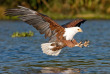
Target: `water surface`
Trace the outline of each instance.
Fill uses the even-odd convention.
[[[40,73],[45,74],[45,73],[49,74],[50,73],[55,74],[53,73],[61,74],[65,73],[66,74],[75,74],[73,73],[80,74],[78,73],[83,74],[87,73],[94,74],[99,73],[97,74],[104,73],[110,73],[110,21],[108,20],[89,20],[80,26],[82,28],[84,32],[82,33],[78,33],[75,37],[75,38],[79,43],[79,41],[90,40],[90,46],[85,48],[73,47],[75,48],[69,48],[67,47],[62,50],[59,56],[49,56],[45,54],[43,54],[39,44],[47,42],[48,40],[45,39],[43,35],[40,35],[38,31],[31,26],[21,21],[0,21],[0,73],[17,74],[36,74]],[[27,32],[30,30],[32,31],[36,34],[32,37],[27,37],[13,38],[11,37],[12,33],[17,31],[20,32]],[[61,25],[71,20],[59,20],[55,22],[57,22]]]

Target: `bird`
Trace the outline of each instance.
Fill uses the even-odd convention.
[[[14,8],[8,9],[5,11],[5,15],[8,16],[16,16],[20,19],[28,24],[33,26],[37,30],[41,33],[39,34],[45,34],[45,38],[47,38],[48,36],[49,40],[47,43],[42,43],[41,46],[43,53],[47,54],[48,55],[54,56],[58,56],[62,49],[62,48],[66,47],[70,47],[71,48],[76,46],[79,47],[85,46],[85,48],[88,44],[87,40],[84,44],[81,42],[78,43],[74,38],[74,37],[78,32],[82,32],[84,31],[80,28],[81,24],[85,22],[87,20],[83,19],[76,19],[70,22],[63,25],[60,25],[53,20],[49,17],[48,16],[38,12],[29,8],[27,8],[23,6],[18,6],[18,8]]]

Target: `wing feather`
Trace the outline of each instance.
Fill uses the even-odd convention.
[[[63,27],[59,25],[50,18],[49,17],[45,15],[32,10],[28,8],[22,6],[18,6],[18,8],[14,9],[10,9],[6,10],[6,15],[13,16],[18,16],[18,18],[19,18],[23,21],[31,25],[37,29],[37,31],[38,29],[41,34],[45,34],[45,37],[49,37],[51,40],[52,38],[51,37],[53,37],[53,38],[55,39],[50,41],[55,41],[56,40],[55,38],[57,38],[57,39],[60,38],[60,39],[63,38],[63,35],[59,33],[64,32],[64,28]],[[57,36],[55,37],[54,37],[52,36]],[[56,32],[56,35],[55,34]]]
[[[45,33],[48,28],[49,30],[49,26],[46,26],[44,29],[40,30],[40,33],[43,34]]]

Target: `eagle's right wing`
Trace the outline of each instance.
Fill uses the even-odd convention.
[[[64,28],[58,24],[50,18],[47,16],[38,12],[32,10],[28,8],[21,6],[17,6],[20,8],[12,9],[7,9],[6,11],[6,15],[13,16],[18,16],[18,18],[19,18],[23,21],[31,25],[38,30],[39,30],[39,31],[41,34],[45,34],[45,38],[48,37],[50,38],[50,42],[55,42],[53,41],[59,40],[63,38]]]

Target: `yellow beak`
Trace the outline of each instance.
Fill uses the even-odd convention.
[[[82,29],[79,29],[78,32],[83,32]]]

